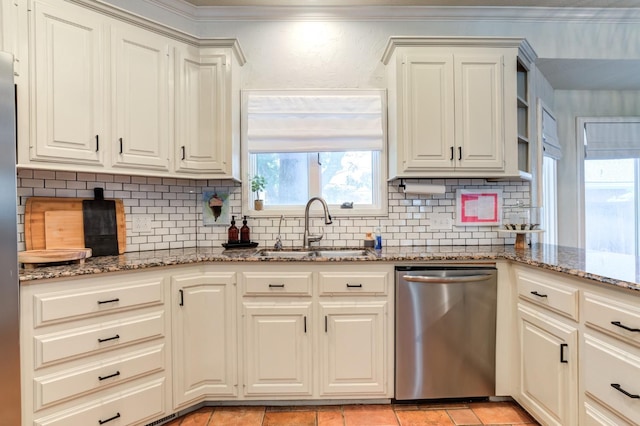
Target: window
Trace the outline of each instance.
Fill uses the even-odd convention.
[[[638,215],[640,186],[640,120],[636,118],[594,118],[585,120],[584,129],[585,142],[584,179],[585,226],[585,249],[590,250],[636,255],[640,253],[640,220]]]
[[[265,208],[262,212],[252,211],[254,195],[245,187],[245,209],[255,215],[300,214],[309,199],[315,196],[323,197],[329,205],[333,216],[352,215],[382,214],[386,212],[386,190],[384,160],[384,92],[376,90],[346,91],[248,91],[243,94],[244,116],[243,140],[245,168],[249,176],[258,175],[265,177],[267,184],[263,196]]]
[[[553,114],[540,98],[538,102],[539,107],[538,112],[540,119],[540,133],[542,141],[543,150],[542,173],[542,219],[541,228],[545,231],[542,235],[542,241],[547,244],[557,244],[557,162],[562,156],[562,150],[559,142],[557,126],[557,122]]]

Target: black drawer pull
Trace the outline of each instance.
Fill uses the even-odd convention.
[[[186,156],[186,153],[185,146],[181,146],[181,160],[185,160]]]
[[[113,340],[119,339],[120,337],[117,333],[115,336],[108,338],[102,339],[98,338],[98,342],[101,343]]]
[[[348,283],[346,284],[347,288],[361,288],[364,286],[361,284],[350,284]]]
[[[119,302],[120,299],[118,298],[113,299],[101,301],[96,302],[100,305],[102,304],[113,303]]]
[[[462,159],[462,147],[458,147],[458,160],[461,161]]]
[[[454,159],[454,148],[452,145],[450,148],[450,160],[453,161]]]
[[[120,413],[119,412],[114,416],[105,420],[100,420],[98,421],[100,425],[104,424],[119,418],[121,417]]]
[[[179,306],[184,306],[184,293],[183,289],[180,289],[179,292],[180,297]]]
[[[629,331],[636,332],[640,332],[640,329],[636,328],[632,328],[624,325],[619,321],[612,321],[611,324]]]
[[[269,284],[269,288],[283,288],[286,286],[283,284]]]
[[[104,376],[98,376],[99,381],[105,380],[110,378],[119,376],[121,373],[119,371],[115,371],[117,372],[110,375]]]
[[[632,394],[622,389],[620,384],[611,384],[611,388],[612,386],[613,388],[627,396],[627,397],[635,399],[640,399],[640,395],[636,394]]]
[[[122,154],[123,154],[123,139],[121,138],[119,138],[119,153]]]
[[[549,295],[539,293],[536,291],[531,291],[530,293],[538,297],[543,298],[547,298],[548,296]]]
[[[307,333],[307,318],[306,316],[302,317],[304,318],[304,333]]]
[[[568,363],[568,362],[565,358],[565,356],[564,349],[568,347],[568,344],[564,343],[560,344],[560,362],[563,363]]]
[[[96,135],[96,152],[100,151],[99,150],[99,135]]]

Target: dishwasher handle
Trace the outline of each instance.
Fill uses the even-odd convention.
[[[423,275],[419,276],[406,275],[402,276],[403,280],[408,282],[429,283],[462,283],[483,281],[492,276],[494,273],[479,273],[479,274],[456,276],[443,277],[441,276],[427,276]]]

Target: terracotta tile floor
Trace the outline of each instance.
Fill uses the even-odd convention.
[[[538,425],[533,418],[514,402],[471,402],[469,403],[426,404],[368,405],[265,407],[205,407],[168,423],[167,426],[395,426],[478,425]]]

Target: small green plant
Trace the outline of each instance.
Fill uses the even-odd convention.
[[[260,192],[265,190],[266,185],[267,183],[265,177],[260,175],[255,175],[250,179],[251,187],[251,191],[256,193],[256,200],[260,200]]]

